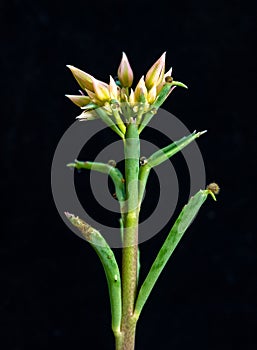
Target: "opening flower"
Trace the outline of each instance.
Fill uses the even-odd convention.
[[[182,83],[176,81],[171,77],[172,69],[169,69],[165,74],[165,65],[166,53],[164,52],[148,71],[145,77],[143,75],[136,85],[135,90],[131,89],[134,77],[132,69],[125,53],[123,51],[121,61],[118,70],[118,81],[116,81],[110,76],[109,84],[97,79],[91,75],[71,65],[67,66],[71,71],[79,85],[83,90],[80,95],[66,95],[70,100],[84,111],[78,118],[80,120],[91,120],[99,117],[118,134],[123,138],[126,131],[126,126],[130,121],[131,117],[135,120],[139,130],[141,132],[176,86],[187,87]],[[101,113],[98,108],[101,107]]]

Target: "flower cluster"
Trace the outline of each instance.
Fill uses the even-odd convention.
[[[184,84],[173,80],[171,76],[172,68],[165,72],[165,53],[154,63],[145,76],[142,76],[134,90],[132,87],[134,75],[127,57],[124,52],[119,66],[116,80],[111,76],[108,84],[96,79],[91,75],[73,66],[67,66],[71,71],[73,75],[82,89],[80,91],[81,95],[66,95],[69,99],[83,110],[82,114],[76,118],[80,120],[88,120],[102,117],[105,112],[104,122],[108,118],[116,124],[123,134],[126,132],[126,123],[130,122],[131,118],[135,120],[139,126],[143,121],[146,113],[155,114],[157,110],[176,86],[181,86],[187,88]],[[101,115],[99,116],[98,110],[102,109]]]

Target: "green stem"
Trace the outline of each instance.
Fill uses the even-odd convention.
[[[124,244],[122,254],[122,321],[121,325],[122,337],[121,345],[117,350],[134,350],[135,337],[136,321],[134,317],[134,307],[136,294],[137,282],[138,249],[138,178],[139,168],[140,144],[138,131],[135,120],[131,119],[126,131],[124,148],[125,154],[126,193],[127,205],[127,210],[125,215],[124,232]]]
[[[118,331],[119,332],[114,332],[115,340],[115,350],[121,350],[122,348],[123,335],[122,332]]]
[[[123,139],[124,139],[124,134],[122,132],[112,120],[102,108],[99,108],[95,109],[96,113],[103,121],[105,123],[115,132]]]
[[[126,127],[119,113],[119,111],[118,111],[116,106],[113,106],[112,109],[114,117],[116,121],[117,125],[123,134],[125,134],[126,130]]]

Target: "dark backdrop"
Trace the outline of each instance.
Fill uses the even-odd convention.
[[[237,1],[152,2],[138,1],[133,3],[122,1],[48,1],[10,0],[1,2],[1,151],[1,284],[1,348],[6,350],[99,349],[113,349],[108,296],[104,273],[96,255],[89,246],[70,231],[59,216],[51,196],[50,177],[51,162],[58,141],[77,115],[78,109],[63,97],[65,93],[76,93],[78,87],[65,65],[72,64],[104,80],[111,74],[115,74],[123,50],[127,53],[138,78],[166,49],[168,66],[173,65],[175,77],[189,85],[190,90],[177,89],[164,107],[182,120],[190,130],[208,129],[208,133],[198,141],[205,163],[208,182],[217,181],[221,188],[217,203],[208,200],[171,259],[143,312],[138,326],[137,349],[187,349],[191,347],[201,349],[256,349],[257,343],[255,332],[257,324],[256,283],[256,224],[254,218],[256,183],[256,143],[255,110],[251,105],[254,99],[255,47],[255,6],[245,1],[245,7]],[[141,246],[143,263],[142,276],[146,273],[169,228]]]

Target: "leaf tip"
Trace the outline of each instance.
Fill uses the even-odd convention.
[[[65,211],[64,213],[65,215],[69,220],[73,217],[74,217],[74,215],[70,213]]]

